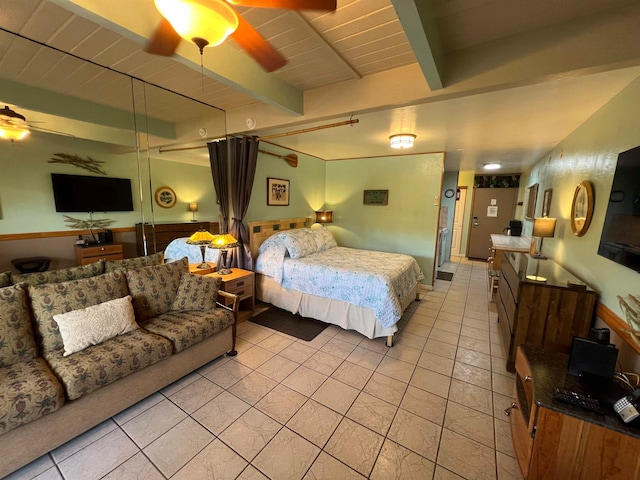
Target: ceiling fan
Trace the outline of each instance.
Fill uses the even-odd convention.
[[[4,139],[13,141],[22,140],[28,136],[32,130],[33,130],[67,136],[74,136],[68,133],[47,129],[27,123],[25,116],[15,111],[6,105],[2,108],[0,108],[0,139]]]
[[[164,18],[145,47],[148,53],[165,56],[172,56],[182,38],[197,44],[202,55],[204,47],[220,45],[229,36],[269,73],[286,65],[287,60],[245,20],[233,9],[232,5],[247,7],[272,8],[298,10],[323,10],[332,11],[337,8],[337,0],[154,0],[156,7]]]

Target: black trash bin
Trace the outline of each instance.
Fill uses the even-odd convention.
[[[21,273],[26,273],[43,272],[47,270],[50,265],[51,259],[47,257],[38,256],[34,257],[20,258],[11,260],[11,262],[17,270]]]

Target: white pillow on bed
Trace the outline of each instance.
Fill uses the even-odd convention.
[[[318,246],[312,230],[308,228],[304,228],[300,229],[289,230],[280,233],[283,235],[284,243],[291,258],[301,258],[317,252]]]
[[[261,274],[274,278],[279,284],[282,283],[283,269],[283,263],[287,250],[281,232],[266,239],[260,246],[258,252],[258,257],[256,261],[255,272]]]
[[[335,239],[328,229],[323,226],[323,227],[312,230],[317,246],[317,252],[321,252],[337,247],[337,243]]]

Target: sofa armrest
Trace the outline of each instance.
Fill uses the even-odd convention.
[[[232,327],[232,335],[233,339],[232,350],[228,354],[229,356],[233,356],[237,355],[237,351],[235,350],[236,336],[237,323],[239,306],[239,298],[237,295],[220,290],[218,292],[218,301],[215,303],[221,308],[223,308],[233,313],[234,321]],[[230,307],[226,305],[225,299],[230,299],[233,301]]]

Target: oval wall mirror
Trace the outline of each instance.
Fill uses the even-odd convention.
[[[577,187],[574,194],[571,212],[571,229],[576,236],[583,236],[588,230],[592,217],[594,204],[593,201],[593,189],[591,183],[585,180],[580,183]]]

